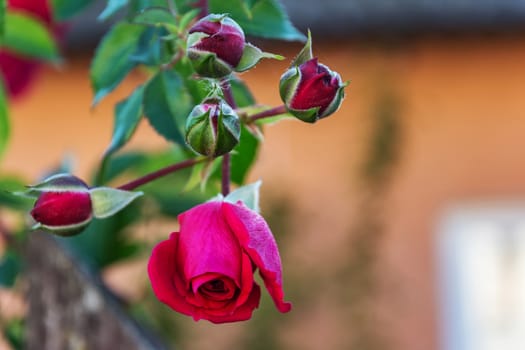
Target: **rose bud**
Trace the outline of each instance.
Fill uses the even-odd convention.
[[[317,58],[313,58],[298,66],[294,66],[287,70],[282,76],[280,80],[280,94],[283,101],[289,112],[301,120],[312,123],[333,113],[339,108],[344,97],[344,87],[347,85],[343,83],[339,74],[331,70],[325,65],[318,63]]]
[[[189,115],[186,122],[186,142],[194,151],[205,156],[216,157],[224,154],[230,151],[238,144],[240,136],[240,123],[238,115],[228,104],[221,100],[215,99],[209,99],[200,104],[195,106]]]
[[[220,200],[216,200],[199,205],[179,215],[180,231],[172,233],[168,239],[161,242],[154,248],[148,264],[148,272],[153,290],[158,299],[176,311],[191,316],[196,320],[205,319],[215,323],[235,322],[250,319],[254,309],[258,307],[260,298],[260,287],[254,280],[253,272],[258,268],[265,285],[277,309],[282,313],[290,311],[291,304],[283,301],[284,295],[282,287],[282,267],[276,242],[265,220],[257,213],[247,207],[240,201],[235,204]]]
[[[78,233],[86,226],[87,226],[93,217],[92,202],[88,186],[81,180],[71,175],[66,174],[62,174],[50,178],[45,181],[43,185],[33,187],[33,191],[39,192],[38,198],[30,214],[37,223],[36,228],[42,228],[59,235],[68,236]]]
[[[197,73],[205,77],[216,78],[221,78],[230,74],[241,60],[245,46],[245,37],[242,28],[233,20],[225,15],[210,14],[197,22],[190,28],[187,43],[187,53],[194,68]]]

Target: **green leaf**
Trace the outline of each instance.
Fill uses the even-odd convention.
[[[253,134],[248,131],[244,125],[243,125],[239,144],[233,149],[231,159],[231,180],[236,184],[241,185],[244,183],[249,171],[256,159],[259,146],[259,141]]]
[[[154,7],[152,8],[147,8],[143,10],[139,13],[133,18],[133,22],[139,24],[152,25],[156,26],[158,25],[165,24],[176,25],[177,23],[174,16],[170,13],[168,9],[164,7]]]
[[[43,23],[29,16],[19,13],[11,13],[7,12],[5,16],[5,32],[3,45],[15,52],[21,55],[51,61],[57,61],[59,57],[57,46],[52,35]]]
[[[76,14],[81,11],[90,4],[94,2],[94,0],[51,0],[51,6],[53,10],[54,19],[60,21],[68,19]]]
[[[95,94],[93,105],[96,105],[100,100],[114,89],[138,63],[130,59],[132,55],[137,49],[140,38],[146,27],[122,22],[114,26],[104,37],[97,48],[91,65],[90,74],[92,86]]]
[[[166,7],[168,1],[174,1],[172,0],[129,0],[129,13],[131,18],[130,19],[138,13],[148,8],[155,7]]]
[[[243,81],[236,77],[232,79],[231,78],[230,83],[234,99],[236,103],[239,108],[250,106],[256,104],[256,101],[253,95],[247,86]]]
[[[168,49],[169,43],[163,39],[168,33],[166,29],[162,27],[147,27],[140,37],[135,53],[130,58],[130,60],[138,64],[143,64],[147,66],[157,67],[162,63],[170,59],[171,53]]]
[[[185,145],[184,132],[185,121],[193,106],[193,102],[191,97],[186,89],[180,76],[174,71],[161,71],[147,84],[144,96],[144,114],[154,129],[163,137],[180,145]]]
[[[231,154],[231,178],[233,182],[239,185],[243,184],[250,169],[254,163],[256,158],[260,142],[258,138],[253,135],[245,125],[242,126],[240,141]],[[231,79],[230,83],[233,95],[237,105],[241,108],[255,104],[256,102],[248,87],[240,79]]]
[[[134,133],[142,117],[142,104],[144,92],[144,86],[140,86],[133,91],[133,93],[124,100],[120,101],[115,107],[114,124],[112,139],[108,147],[105,152],[100,165],[95,183],[99,185],[107,181],[106,168],[110,156],[126,144],[130,139]]]
[[[196,0],[174,0],[174,2],[177,8],[178,13],[186,13],[191,10],[194,9],[193,5],[195,4]]]
[[[143,192],[136,192],[126,191],[108,187],[98,187],[90,189],[90,194],[92,202],[94,217],[100,219],[107,218],[115,214],[124,208],[137,198],[143,195]]]
[[[128,4],[128,0],[108,0],[105,8],[101,14],[99,15],[97,19],[101,21],[104,21],[108,19],[114,15]]]
[[[0,286],[5,287],[10,287],[13,285],[20,270],[21,263],[20,258],[17,254],[10,250],[7,250],[3,255],[0,260]]]
[[[115,108],[115,115],[113,135],[111,142],[105,154],[107,156],[115,152],[127,143],[134,133],[141,119],[142,113],[142,104],[144,93],[144,86],[140,86],[135,89],[133,93],[124,100],[120,101]]]
[[[10,132],[10,124],[8,112],[8,103],[3,85],[0,78],[0,159],[5,152],[9,140]]]
[[[257,182],[240,187],[233,191],[224,198],[225,201],[235,204],[239,201],[241,201],[249,208],[254,211],[258,213],[260,212],[259,201],[259,194],[262,181],[257,181]]]
[[[250,1],[240,0],[232,0],[228,1],[220,0],[209,0],[210,13],[228,13],[242,27],[246,34],[260,37],[296,41],[303,41],[307,38],[293,26],[285,10],[278,0],[254,0]]]

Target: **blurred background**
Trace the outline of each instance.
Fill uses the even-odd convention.
[[[288,120],[265,129],[265,141],[249,180],[263,179],[261,206],[281,248],[286,298],[295,304],[292,312],[281,316],[266,297],[250,322],[217,326],[170,313],[163,333],[171,335],[178,349],[389,350],[514,350],[525,349],[525,70],[525,2],[518,0],[322,0],[285,0],[291,19],[303,32],[312,29],[315,56],[351,82],[341,109],[334,115],[313,125]],[[114,104],[130,93],[143,76],[138,70],[96,108],[91,108],[92,95],[88,70],[95,45],[106,28],[94,20],[106,3],[101,0],[73,21],[66,39],[64,65],[43,68],[29,90],[11,102],[12,138],[1,168],[4,173],[20,174],[32,182],[65,157],[74,156],[74,173],[86,178],[96,166],[111,137]],[[263,62],[243,76],[260,104],[279,105],[278,79],[302,44],[261,41],[259,47],[288,57],[284,62]],[[144,259],[107,266],[103,276],[116,293],[129,301],[142,303],[148,290]],[[144,122],[125,150],[163,151],[171,147]],[[177,226],[174,219],[138,225],[136,232],[156,242]],[[154,300],[145,307],[164,308]]]

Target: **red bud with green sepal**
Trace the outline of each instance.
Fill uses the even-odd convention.
[[[49,178],[41,184],[31,187],[29,191],[39,193],[38,198],[30,214],[36,222],[35,228],[40,228],[48,230],[59,235],[69,236],[78,233],[89,224],[93,216],[92,211],[92,203],[88,186],[81,180],[69,174],[60,174]]]
[[[264,52],[249,43],[245,42],[245,36],[241,27],[232,19],[225,14],[211,14],[196,22],[189,30],[189,34],[187,40],[187,55],[191,62],[193,67],[198,74],[204,77],[213,78],[222,78],[227,76],[233,72],[243,72],[253,67],[263,58],[284,59],[280,56]]]
[[[235,111],[226,103],[219,99],[209,99],[194,107],[187,119],[186,128],[186,142],[194,151],[202,155],[213,157],[219,156],[231,151],[239,143],[240,133],[240,123],[239,118]]]
[[[331,70],[326,66],[318,62],[318,59],[313,57],[311,49],[311,37],[309,32],[307,44],[296,58],[289,69],[281,76],[280,83],[280,95],[288,111],[296,117],[301,120],[312,123],[333,113],[339,108],[344,97],[344,89],[347,84],[343,83],[339,74]]]
[[[71,236],[79,233],[95,218],[102,219],[113,215],[125,207],[142,194],[142,192],[134,192],[106,187],[97,187],[91,188],[79,178],[69,174],[57,174],[46,179],[41,183],[29,187],[28,191],[20,194],[26,196],[35,197],[36,201],[30,213],[36,223],[33,229],[44,229],[60,236]]]

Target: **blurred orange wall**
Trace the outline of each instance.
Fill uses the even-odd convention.
[[[385,289],[378,301],[382,321],[377,330],[388,334],[391,349],[410,350],[439,349],[434,240],[435,228],[441,211],[453,203],[482,200],[525,198],[525,97],[525,42],[520,35],[505,37],[424,38],[395,45],[336,42],[316,43],[314,49],[321,61],[341,73],[344,80],[351,80],[346,100],[337,114],[314,125],[286,121],[266,129],[266,140],[251,179],[264,179],[263,197],[288,196],[295,205],[293,224],[296,238],[293,249],[283,257],[286,266],[300,266],[307,271],[321,266],[329,270],[338,264],[348,249],[348,229],[360,215],[358,206],[361,192],[358,170],[367,148],[371,114],[382,89],[386,86],[398,96],[400,104],[401,145],[399,161],[393,170],[391,182],[383,199],[385,230],[381,246],[379,277]],[[137,72],[96,108],[90,109],[92,95],[88,79],[88,57],[71,57],[61,69],[45,69],[25,99],[12,102],[13,133],[8,152],[2,164],[2,173],[16,172],[33,181],[68,153],[75,154],[77,174],[85,177],[95,165],[111,139],[113,106],[144,78]],[[288,349],[340,349],[347,328],[341,321],[336,302],[319,300],[311,309],[287,316],[296,322],[283,337]],[[279,77],[286,67],[287,62],[263,62],[255,69],[243,75],[260,103],[275,105],[280,103],[277,87]],[[144,121],[128,148],[157,149],[168,146]],[[283,52],[290,59],[299,49],[299,45],[264,47],[273,52]],[[319,331],[319,319],[332,326]]]

